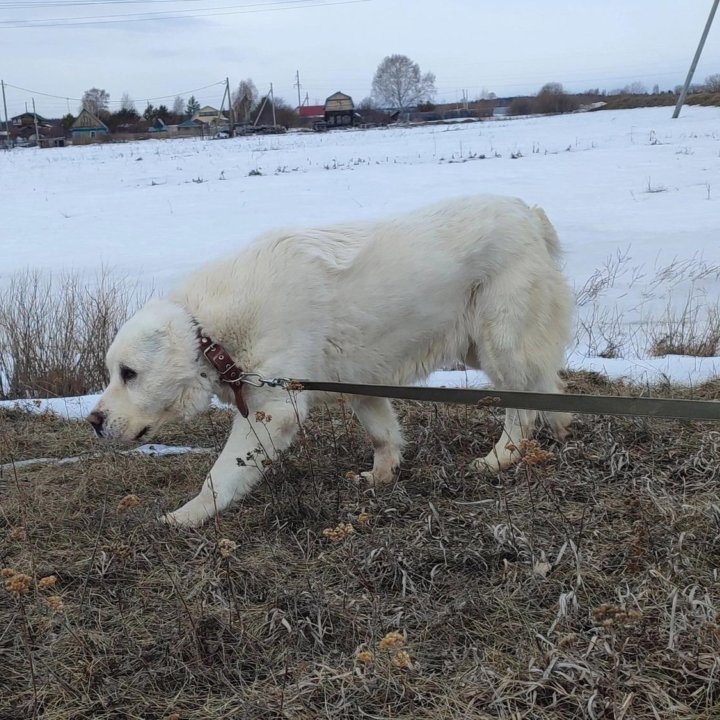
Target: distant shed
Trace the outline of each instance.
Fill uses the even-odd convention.
[[[336,92],[330,96],[326,100],[324,108],[324,119],[329,127],[336,127],[349,126],[353,125],[355,117],[354,106],[352,97],[341,92]]]

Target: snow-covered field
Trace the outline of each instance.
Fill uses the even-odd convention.
[[[479,192],[511,194],[543,206],[556,226],[566,249],[566,272],[578,294],[577,335],[568,364],[651,381],[665,374],[677,382],[693,383],[720,373],[720,358],[652,357],[650,347],[674,328],[673,321],[690,320],[700,336],[720,320],[720,108],[685,107],[679,120],[671,120],[669,107],[451,125],[212,140],[184,139],[44,150],[26,149],[0,153],[1,262],[0,287],[15,272],[25,268],[97,270],[100,266],[161,290],[201,262],[229,254],[264,230],[279,226],[301,226],[392,214],[444,198]],[[444,374],[436,381],[454,383],[466,380]]]

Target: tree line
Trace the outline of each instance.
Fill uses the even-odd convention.
[[[372,95],[358,104],[368,110],[379,108],[397,110],[405,110],[433,100],[435,93],[435,77],[431,72],[422,73],[418,64],[405,55],[389,55],[379,65],[372,80]],[[141,113],[128,93],[122,95],[119,110],[110,111],[110,95],[105,89],[93,87],[84,92],[78,112],[85,108],[107,125],[111,131],[135,124],[142,120],[153,122],[158,119],[167,124],[178,123],[192,117],[200,108],[200,104],[193,95],[187,100],[180,96],[176,96],[171,106],[161,104],[156,106],[149,102]],[[231,95],[232,108],[236,122],[245,123],[253,122],[262,110],[263,123],[271,111],[267,97],[259,93],[253,80],[249,78],[241,81]],[[294,108],[282,98],[275,96],[273,100],[276,122],[286,125],[294,125],[298,115]],[[71,125],[76,117],[70,113],[62,119],[67,128]]]
[[[90,112],[107,125],[111,131],[121,130],[125,127],[135,126],[142,120],[150,122],[160,119],[167,124],[180,122],[192,116],[200,109],[201,105],[193,95],[187,101],[180,96],[176,96],[171,108],[164,104],[156,106],[148,102],[142,113],[138,112],[135,103],[128,93],[124,93],[120,101],[120,108],[115,111],[110,111],[110,95],[105,89],[93,87],[83,93],[78,113],[84,109]],[[69,112],[63,119],[63,124],[67,129],[71,126],[76,116]]]
[[[404,55],[394,54],[385,57],[379,64],[372,79],[372,93],[357,104],[358,108],[368,120],[379,120],[388,113],[405,111],[416,108],[431,110],[436,93],[435,76],[432,72],[422,72],[418,63]],[[135,125],[142,120],[154,123],[158,118],[167,124],[178,123],[193,116],[201,107],[194,95],[187,99],[177,95],[170,107],[164,104],[156,106],[149,102],[140,114],[128,93],[123,94],[118,111],[110,112],[110,95],[103,89],[92,87],[83,94],[80,110],[85,108],[104,122],[113,131]],[[516,97],[510,102],[509,113],[515,115],[541,113],[562,113],[575,111],[579,104],[576,96],[565,92],[560,82],[545,83],[536,96]],[[250,123],[258,120],[266,124],[271,122],[272,110],[267,97],[259,93],[253,80],[249,78],[241,81],[230,96],[235,122]],[[295,107],[276,95],[273,99],[275,122],[289,127],[298,124],[299,119]],[[703,85],[694,86],[690,91],[720,93],[720,73],[708,75]],[[643,83],[636,82],[608,94],[611,95],[637,95],[648,94]],[[71,113],[62,119],[67,128],[75,119]],[[597,89],[584,94],[600,96],[607,94]],[[494,93],[485,93],[481,99],[494,98]],[[655,85],[652,92],[658,94],[660,89]]]

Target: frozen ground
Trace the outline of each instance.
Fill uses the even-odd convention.
[[[685,107],[679,120],[671,120],[668,107],[456,125],[212,140],[190,139],[0,153],[0,192],[2,212],[0,285],[14,272],[25,267],[93,271],[104,264],[115,272],[161,290],[202,261],[229,254],[264,230],[279,226],[301,226],[392,214],[444,198],[479,192],[512,194],[543,206],[556,226],[566,249],[566,272],[578,295],[577,336],[569,355],[569,366],[597,369],[650,382],[665,375],[681,383],[693,383],[720,373],[719,358],[651,357],[651,346],[671,332],[706,334],[717,324],[720,289],[720,108]],[[438,376],[441,383],[465,382],[465,376]]]

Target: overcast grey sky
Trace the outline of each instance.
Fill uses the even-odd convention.
[[[19,114],[34,96],[39,114],[50,117],[76,111],[83,91],[94,86],[106,89],[115,102],[127,91],[141,113],[148,98],[171,97],[153,102],[171,104],[174,96],[230,78],[231,85],[250,76],[262,93],[272,81],[277,95],[296,105],[295,71],[299,69],[302,95],[315,104],[337,89],[351,94],[357,102],[369,94],[374,70],[386,54],[404,53],[436,75],[437,101],[455,101],[465,88],[472,100],[484,89],[503,95],[536,92],[543,83],[556,80],[573,92],[597,86],[610,90],[637,81],[667,90],[683,82],[713,0],[593,0],[577,3],[563,0],[211,0],[0,0],[0,79],[31,92],[7,87],[8,113]],[[720,72],[720,20],[717,16],[694,80]],[[193,93],[202,102],[219,106],[223,88],[216,86]],[[45,97],[40,92],[60,96],[68,100]]]

